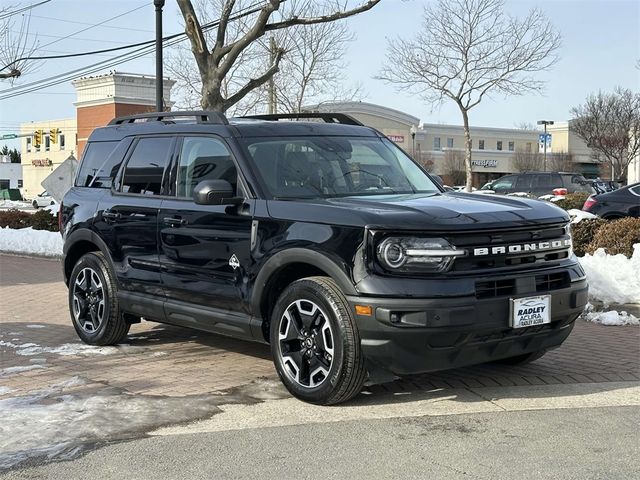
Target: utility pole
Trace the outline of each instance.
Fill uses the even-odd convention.
[[[539,125],[544,125],[544,148],[543,146],[544,152],[544,166],[543,168],[546,173],[547,167],[547,145],[548,141],[547,132],[547,125],[553,125],[555,121],[549,120],[541,120],[537,121],[538,126]]]
[[[275,84],[273,76],[269,79],[268,88],[268,114],[276,114],[277,112],[276,100],[275,89]],[[277,47],[275,39],[272,35],[270,41],[270,56],[271,66],[275,62],[277,53]]]
[[[156,28],[155,51],[156,73],[156,111],[160,112],[164,110],[163,93],[163,57],[162,34],[162,9],[165,3],[165,0],[154,0],[155,12]]]

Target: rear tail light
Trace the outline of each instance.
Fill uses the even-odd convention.
[[[583,211],[590,211],[593,206],[597,203],[596,199],[592,197],[588,197],[584,204],[582,208]]]
[[[552,193],[557,196],[563,196],[567,195],[568,191],[566,188],[555,188],[557,189],[553,189]]]

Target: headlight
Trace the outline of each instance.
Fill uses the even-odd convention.
[[[442,238],[389,237],[380,242],[376,250],[378,260],[384,269],[391,271],[406,272],[442,272],[449,268],[455,257],[463,256],[467,253],[463,250],[456,250],[449,242]]]

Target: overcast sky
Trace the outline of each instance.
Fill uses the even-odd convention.
[[[539,76],[548,82],[544,95],[488,99],[472,111],[470,117],[472,125],[512,127],[521,122],[533,123],[542,118],[562,121],[568,118],[570,108],[582,102],[588,94],[601,89],[609,92],[617,85],[639,90],[640,86],[640,71],[635,67],[640,55],[640,0],[507,0],[507,7],[510,14],[522,16],[532,7],[540,7],[563,34],[562,58],[552,71]],[[51,0],[51,3],[32,9],[31,32],[37,35],[45,54],[67,53],[103,48],[152,39],[154,26],[153,0]],[[419,29],[422,9],[429,0],[384,0],[371,11],[349,20],[349,24],[357,37],[348,53],[348,70],[345,74],[345,83],[362,82],[366,93],[366,101],[398,109],[419,117],[425,123],[461,123],[460,115],[455,106],[446,103],[439,108],[426,104],[418,98],[395,92],[393,88],[374,78],[384,63],[387,37],[410,36]],[[73,88],[70,83],[0,101],[0,133],[16,132],[20,122],[35,121],[75,116]],[[16,85],[31,82],[108,58],[101,56],[46,62],[35,72],[24,76]],[[174,0],[167,0],[165,11],[165,35],[181,31],[179,11]],[[154,74],[154,59],[152,55],[117,67],[117,71]],[[97,23],[140,6],[144,7],[101,26],[92,28],[65,39],[61,38]],[[26,5],[39,1],[0,0],[1,5]],[[7,81],[1,81],[0,91],[11,88]]]

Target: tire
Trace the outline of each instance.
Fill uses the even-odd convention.
[[[358,329],[345,297],[334,281],[328,277],[311,277],[292,282],[280,296],[273,310],[270,326],[271,351],[276,369],[284,385],[292,395],[304,401],[321,405],[337,404],[349,400],[360,392],[367,374],[361,349]]]
[[[36,200],[35,199],[32,203],[33,208],[37,210],[39,207],[39,206]]]
[[[75,265],[69,278],[69,307],[72,323],[80,339],[87,344],[100,346],[117,344],[127,336],[130,326],[120,311],[117,298],[117,286],[114,275],[102,252],[91,252],[81,257]]]
[[[544,356],[547,350],[539,350],[539,351],[507,358],[501,359],[494,362],[495,363],[514,366],[519,365],[524,365],[535,361]]]

